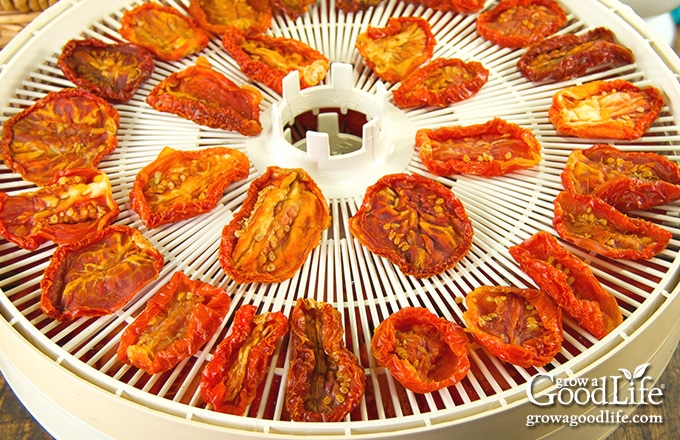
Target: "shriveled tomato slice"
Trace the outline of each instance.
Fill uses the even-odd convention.
[[[42,291],[41,308],[46,315],[61,321],[82,317],[100,316],[112,313],[120,309],[138,292],[146,285],[157,277],[164,264],[164,259],[161,253],[152,246],[139,230],[127,226],[115,225],[91,234],[82,241],[58,247],[54,253],[40,283]]]
[[[456,384],[465,377],[470,367],[468,348],[469,340],[463,328],[455,323],[439,317],[423,307],[406,307],[390,315],[377,326],[371,341],[371,347],[378,364],[386,368],[394,378],[406,388],[416,393],[428,393]]]
[[[509,253],[517,261],[524,272],[528,274],[540,289],[549,294],[554,301],[569,315],[578,321],[580,325],[598,338],[603,338],[623,321],[622,315],[615,298],[605,290],[593,274],[588,265],[561,245],[553,235],[542,230],[518,245],[509,248]]]
[[[246,136],[258,135],[263,130],[260,121],[259,104],[263,96],[255,89],[251,87],[240,87],[224,75],[213,69],[205,58],[199,56],[195,65],[178,72],[172,74],[154,87],[147,97],[147,102],[158,111],[172,113],[200,124],[213,128],[236,131]]]
[[[188,11],[202,28],[219,35],[234,27],[249,33],[263,33],[271,26],[272,14],[272,6],[269,0],[190,0]]]
[[[224,191],[231,183],[246,178],[249,173],[250,164],[246,155],[235,149],[224,147],[217,147],[188,151],[175,150],[166,146],[156,159],[138,173],[129,196],[131,208],[137,213],[148,228],[154,228],[164,224],[191,218],[211,210],[216,206]]]
[[[330,226],[330,212],[327,202],[314,180],[302,169],[289,169],[272,166],[250,184],[245,201],[233,218],[223,229],[219,257],[221,265],[225,272],[238,283],[257,282],[271,283],[283,281],[292,277],[298,271],[314,248],[319,244],[322,232]]]
[[[341,314],[330,304],[309,299],[299,299],[290,316],[292,356],[286,384],[285,404],[291,419],[297,421],[330,422],[340,421],[360,403],[365,391],[365,373],[356,356],[346,348],[343,337],[344,331]]]
[[[292,20],[296,20],[298,18],[307,11],[310,6],[316,3],[316,0],[272,0],[273,9],[277,11],[282,11],[286,16]]]
[[[116,135],[119,127],[119,116],[117,110],[103,99],[82,89],[65,89],[57,92],[51,92],[39,100],[32,106],[9,118],[4,124],[0,146],[5,164],[13,171],[21,174],[25,180],[41,185],[47,185],[54,181],[58,171],[82,168],[96,168],[101,159],[116,148],[118,144]]]
[[[584,150],[575,150],[570,154],[561,176],[564,189],[571,193],[592,195],[600,198],[621,211],[644,210],[680,199],[680,167],[666,157],[655,153],[623,151],[611,145],[597,144]]]
[[[398,266],[404,274],[422,278],[429,277],[451,268],[467,254],[472,244],[473,228],[463,205],[450,189],[439,183],[419,175],[398,173],[384,176],[367,190],[362,204],[357,212],[349,221],[349,227],[353,236],[373,253],[386,258]]]
[[[651,222],[642,219],[627,216],[599,198],[587,195],[572,194],[562,190],[555,199],[553,225],[560,237],[581,247],[611,258],[634,259],[648,259],[664,250],[673,236],[670,232]]]
[[[117,358],[121,361],[141,369],[150,374],[155,374],[170,370],[181,361],[193,355],[215,334],[229,309],[232,300],[223,289],[199,280],[189,279],[182,271],[176,271],[168,282],[161,287],[147,303],[144,310],[122,332],[117,352]]]
[[[481,286],[468,293],[465,302],[467,309],[463,314],[467,331],[491,354],[506,362],[526,368],[546,366],[561,349],[563,340],[562,311],[545,292],[534,289],[524,289],[508,286]]]
[[[116,220],[120,210],[114,199],[110,182],[106,174],[92,169],[80,169],[60,172],[52,184],[33,191],[25,192],[15,195],[0,192],[0,235],[25,249],[34,250],[47,239],[59,244],[67,244],[82,240],[92,232],[103,229]]]
[[[541,40],[559,30],[566,22],[566,13],[555,0],[502,0],[491,9],[481,12],[477,19],[477,31],[484,38],[502,47],[515,48],[528,46]]]
[[[355,12],[359,11],[364,10],[372,6],[376,6],[380,4],[383,0],[336,0],[335,5],[337,10],[341,10],[347,12]]]
[[[468,62],[458,59],[452,59],[438,58],[418,68],[403,79],[401,85],[393,91],[393,98],[396,105],[401,108],[417,106],[438,106],[443,107],[453,103],[468,99],[477,94],[482,87],[487,81],[489,72],[481,63],[473,61]]]
[[[166,61],[176,61],[190,55],[201,51],[207,46],[209,39],[206,33],[192,17],[183,14],[175,8],[152,2],[140,4],[130,11],[125,11],[120,21],[121,25],[119,32],[123,38],[148,50],[157,58]]]
[[[432,57],[436,41],[428,21],[422,18],[404,16],[406,17],[393,17],[389,19],[386,26],[381,28],[369,26],[366,31],[358,35],[356,42],[356,46],[367,66],[373,69],[376,76],[385,81],[394,83],[400,81],[422,64]]]
[[[663,93],[653,86],[639,88],[633,84],[621,79],[606,81],[600,80],[562,89],[553,95],[553,101],[549,111],[549,118],[559,133],[584,138],[632,140],[640,138],[658,117],[664,102]]]
[[[421,129],[416,132],[416,145],[419,149],[419,155],[424,165],[434,174],[440,175],[463,174],[483,175],[488,177],[503,175],[520,169],[531,168],[541,161],[541,145],[531,131],[499,118],[495,118],[485,123],[466,126],[455,126],[436,129]]]
[[[247,304],[237,310],[229,334],[218,345],[211,359],[203,369],[200,385],[202,399],[215,411],[243,416],[256,396],[259,386],[266,374],[277,343],[288,331],[288,318],[282,312],[268,312],[256,315],[257,307]]]

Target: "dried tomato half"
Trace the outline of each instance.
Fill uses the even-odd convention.
[[[222,268],[237,283],[259,282],[270,283],[283,281],[291,278],[303,264],[313,249],[319,244],[322,232],[330,226],[330,209],[320,189],[311,177],[302,169],[290,169],[273,166],[250,184],[246,198],[240,209],[223,229],[219,257]]]
[[[195,65],[178,72],[173,73],[152,89],[146,100],[155,110],[171,113],[199,124],[214,128],[236,131],[246,136],[253,136],[259,134],[262,130],[259,106],[262,96],[255,88],[246,86],[240,87],[224,75],[211,67],[207,59],[199,56]]]
[[[450,59],[438,58],[418,68],[403,79],[400,86],[393,91],[393,98],[396,105],[400,108],[404,108],[416,106],[438,106],[443,107],[453,103],[468,99],[477,94],[482,87],[487,82],[489,72],[481,63],[474,61],[468,62],[458,59]]]
[[[153,72],[155,66],[151,53],[136,44],[126,43],[107,44],[97,39],[85,39],[81,40],[70,40],[63,48],[57,64],[67,78],[77,86],[105,99],[116,102],[124,102],[129,100],[136,92],[141,84],[147,80]]]
[[[392,17],[388,21],[386,26],[381,28],[369,26],[366,31],[358,35],[355,45],[367,66],[371,68],[378,77],[385,81],[394,83],[400,81],[422,64],[432,57],[436,41],[428,21],[419,17]]]
[[[522,270],[530,276],[540,289],[548,294],[563,310],[597,338],[603,338],[623,321],[622,315],[615,298],[605,290],[595,277],[587,264],[558,243],[557,239],[549,233],[542,230],[518,245],[509,248],[509,253],[519,264]]]
[[[384,0],[336,0],[335,5],[336,9],[343,11],[348,13],[361,11],[373,6],[377,6]]]
[[[219,343],[211,359],[203,369],[200,385],[202,398],[213,410],[224,413],[239,415],[245,415],[249,406],[256,397],[258,387],[264,378],[278,341],[288,333],[288,318],[280,312],[271,312],[256,314],[257,307],[250,305],[243,305],[236,311],[229,335]]]
[[[519,70],[525,78],[535,82],[546,80],[559,81],[582,76],[594,68],[609,65],[615,66],[634,63],[634,56],[631,50],[617,43],[613,32],[603,27],[598,27],[580,36],[572,34],[559,35],[547,38],[528,48],[520,58],[517,65]]]
[[[202,28],[219,35],[234,27],[249,33],[263,33],[271,26],[272,16],[272,6],[270,0],[190,0],[188,11]]]
[[[436,129],[421,129],[417,131],[415,140],[422,163],[435,175],[470,174],[489,177],[503,175],[521,169],[531,168],[541,162],[541,145],[531,131],[499,118],[495,118],[485,123],[466,126],[455,126]]]
[[[539,41],[559,30],[566,22],[566,14],[556,1],[552,0],[501,0],[496,6],[479,14],[476,24],[478,33],[484,38],[502,47],[515,48],[524,47]]]
[[[272,0],[272,6],[275,11],[282,11],[286,16],[292,20],[295,20],[307,11],[310,6],[316,3],[316,0]]]
[[[569,192],[576,194],[586,194],[598,197],[621,211],[644,210],[680,199],[680,170],[677,164],[663,156],[649,152],[625,152],[611,145],[596,144],[590,148],[583,150],[574,150],[570,154],[561,176],[564,188]]]
[[[223,34],[222,43],[226,51],[232,56],[239,66],[242,72],[250,78],[263,84],[282,95],[282,80],[288,73],[297,70],[299,74],[300,88],[304,88],[316,85],[324,79],[329,67],[329,60],[325,55],[298,40],[284,37],[274,37],[262,34],[248,34],[232,28]]]
[[[640,138],[657,118],[664,104],[664,98],[660,90],[654,87],[639,88],[633,84],[621,79],[606,81],[600,80],[562,89],[553,95],[553,101],[549,111],[549,118],[559,133],[584,138],[633,140]]]
[[[473,228],[463,205],[450,189],[439,183],[419,175],[398,173],[382,177],[373,185],[367,189],[363,202],[356,214],[349,221],[349,228],[353,236],[373,253],[386,258],[398,266],[404,274],[422,278],[441,273],[451,268],[467,254],[472,244]]]
[[[561,349],[563,339],[562,316],[561,310],[545,292],[534,289],[523,289],[507,286],[481,286],[468,293],[465,301],[467,309],[463,314],[466,325],[466,331],[473,335],[476,341],[491,354],[506,362],[526,368],[533,366],[539,367],[548,364]]]
[[[116,148],[118,144],[116,134],[119,127],[119,116],[117,110],[105,100],[82,89],[65,89],[57,92],[51,92],[39,100],[32,106],[9,118],[3,125],[1,148],[4,161],[8,168],[22,175],[24,179],[39,185],[47,185],[54,181],[58,171],[82,168],[96,168],[101,159]]]
[[[25,249],[34,250],[47,240],[60,244],[66,244],[80,241],[92,232],[103,229],[116,220],[120,210],[114,199],[110,182],[106,174],[92,169],[79,169],[60,172],[52,184],[35,190],[14,195],[0,192],[0,234],[8,240]]]
[[[171,369],[181,361],[193,355],[215,334],[229,309],[232,300],[223,289],[198,280],[191,280],[182,271],[177,271],[166,284],[162,286],[146,304],[145,308],[122,332],[116,358],[123,362],[143,370],[150,374],[157,374]]]
[[[42,291],[41,308],[46,315],[61,321],[73,319],[78,317],[107,315],[120,309],[139,291],[158,276],[164,264],[164,259],[161,253],[152,246],[139,230],[127,226],[115,225],[100,231],[96,231],[80,242],[59,246],[54,253],[40,283]]]
[[[627,216],[599,198],[587,195],[572,194],[562,190],[554,200],[554,212],[553,225],[560,237],[581,247],[611,258],[632,259],[648,259],[664,250],[673,236],[670,232],[651,222]]]
[[[183,14],[175,8],[151,2],[142,4],[129,11],[125,11],[120,21],[121,25],[119,32],[123,38],[146,49],[159,59],[166,61],[177,61],[189,55],[200,52],[207,46],[209,39],[206,33],[192,17]]]
[[[390,315],[377,326],[371,341],[373,354],[379,365],[385,367],[396,380],[406,388],[416,393],[428,393],[456,384],[465,377],[470,367],[468,348],[469,340],[463,328],[455,323],[439,317],[423,307],[406,307]]]
[[[432,9],[443,11],[452,11],[464,13],[471,13],[480,11],[484,6],[486,0],[409,0],[411,3],[420,4]]]
[[[360,403],[365,391],[365,373],[356,356],[345,347],[341,313],[330,304],[309,299],[298,299],[290,317],[292,354],[287,380],[285,402],[292,421],[332,422],[340,421]]]
[[[237,150],[225,147],[216,147],[190,151],[175,150],[166,146],[156,159],[141,170],[137,175],[129,196],[131,208],[137,213],[148,228],[155,228],[161,225],[191,218],[210,211],[216,206],[224,191],[231,183],[246,178],[249,173],[250,164],[246,155]]]

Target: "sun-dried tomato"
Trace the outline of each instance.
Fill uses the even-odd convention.
[[[377,326],[371,341],[373,354],[379,364],[387,369],[394,378],[406,388],[416,393],[427,393],[454,385],[464,378],[470,367],[468,352],[469,340],[463,328],[455,323],[439,317],[427,309],[420,307],[406,307],[390,315]]]
[[[416,134],[416,145],[419,149],[419,156],[429,171],[436,175],[471,174],[489,177],[503,175],[521,169],[531,168],[541,162],[541,145],[531,131],[499,118],[495,118],[485,123],[466,126],[456,126],[418,130]]]
[[[356,356],[346,348],[343,337],[344,333],[341,314],[330,304],[309,299],[298,299],[290,318],[292,355],[287,379],[285,403],[291,419],[295,421],[330,422],[340,421],[360,403],[365,391],[365,373]]]
[[[593,251],[610,258],[631,259],[648,259],[664,250],[673,236],[670,232],[651,222],[642,219],[627,216],[599,198],[587,195],[572,194],[562,190],[554,200],[554,212],[553,225],[560,237],[585,249]]]
[[[632,51],[616,42],[615,37],[612,31],[602,27],[598,27],[582,35],[568,34],[554,36],[543,40],[530,47],[520,58],[517,65],[523,76],[532,81],[541,81],[546,80],[559,81],[582,76],[595,68],[607,65],[615,66],[634,63],[634,56]]]
[[[346,12],[356,12],[364,10],[370,7],[378,6],[383,0],[336,0],[335,5],[336,9]]]
[[[458,59],[452,59],[438,58],[418,68],[404,78],[398,88],[393,91],[393,98],[396,105],[401,108],[417,106],[438,106],[443,107],[453,103],[468,99],[477,94],[487,81],[489,72],[481,63],[474,61],[468,62]]]
[[[640,138],[657,118],[664,104],[664,97],[660,90],[652,86],[640,88],[622,79],[607,81],[599,80],[563,89],[553,95],[553,101],[549,111],[549,118],[560,134],[586,138],[632,140]]]
[[[528,274],[540,289],[548,294],[563,310],[597,338],[602,338],[623,322],[623,318],[615,298],[607,292],[593,274],[588,265],[561,245],[553,235],[542,230],[518,245],[509,248],[509,253],[517,261],[524,272]]]
[[[292,20],[295,20],[308,11],[308,7],[316,3],[316,0],[272,0],[272,5],[275,11],[282,11],[286,16]]]
[[[170,370],[181,361],[193,355],[215,334],[229,309],[232,300],[223,289],[199,280],[191,280],[182,271],[177,271],[166,284],[162,286],[146,304],[145,308],[122,332],[116,358],[123,362],[143,370],[150,374],[155,374]]]
[[[201,27],[217,35],[221,35],[232,27],[250,33],[263,33],[271,26],[272,16],[272,6],[270,0],[190,0],[188,11]]]
[[[235,149],[224,147],[217,147],[188,151],[175,150],[166,146],[156,159],[141,170],[137,175],[129,196],[131,208],[137,213],[148,228],[155,228],[161,225],[191,218],[210,211],[216,206],[224,191],[230,184],[248,177],[250,165],[246,155]]]
[[[477,19],[477,31],[482,37],[502,47],[514,48],[523,47],[533,44],[558,31],[566,22],[566,13],[555,0],[501,0],[496,6],[481,13]]]
[[[394,83],[400,81],[422,64],[432,57],[436,41],[428,21],[419,17],[393,17],[389,19],[386,26],[381,28],[369,26],[366,31],[358,35],[356,42],[356,46],[367,66],[371,68],[378,77],[385,81]]]
[[[382,177],[373,185],[367,189],[362,205],[357,212],[349,221],[349,227],[353,236],[373,253],[386,258],[399,267],[404,274],[422,278],[441,273],[451,268],[467,254],[472,244],[473,228],[463,205],[450,189],[435,181],[418,175],[398,173]]]
[[[94,232],[80,242],[59,246],[54,253],[40,283],[42,291],[41,308],[46,315],[61,321],[82,317],[99,316],[110,314],[120,309],[139,291],[158,276],[164,264],[164,259],[161,253],[152,246],[139,230],[127,226],[116,225]]]
[[[207,46],[209,39],[206,33],[192,17],[183,14],[175,8],[151,2],[142,4],[129,11],[125,11],[120,21],[121,25],[119,32],[123,38],[148,50],[158,59],[166,61],[177,61],[189,55],[200,52]]]
[[[288,320],[282,312],[268,312],[256,315],[257,307],[246,304],[237,309],[229,335],[219,343],[211,359],[203,369],[200,385],[202,399],[210,405],[210,409],[224,413],[239,415],[244,415],[256,396],[258,387],[265,377],[277,343],[288,331]]]
[[[205,58],[199,56],[195,65],[174,73],[159,83],[148,95],[147,102],[157,111],[172,113],[201,125],[226,130],[236,131],[246,136],[253,136],[258,134],[262,131],[259,104],[263,97],[255,88],[247,86],[240,87],[224,75],[213,69]]]
[[[14,195],[0,192],[0,235],[24,249],[35,250],[48,239],[60,245],[80,241],[92,232],[103,229],[116,220],[120,210],[114,199],[110,182],[106,174],[92,169],[79,169],[60,172],[53,183],[39,189]]]
[[[289,279],[298,271],[314,248],[319,244],[322,232],[330,226],[330,209],[320,189],[311,177],[302,169],[290,169],[271,166],[259,177],[251,183],[245,200],[230,222],[223,228],[219,257],[222,268],[236,283],[261,282],[267,283],[280,282]]]
[[[63,48],[57,64],[67,78],[77,86],[105,99],[115,102],[124,102],[129,100],[137,91],[140,85],[150,77],[154,70],[155,65],[151,53],[136,44],[128,43],[118,43],[108,44],[96,39],[82,39],[68,41]]]
[[[82,89],[65,89],[57,92],[51,92],[39,100],[32,106],[9,118],[3,125],[1,148],[4,162],[9,169],[22,175],[23,179],[41,185],[47,185],[53,182],[58,172],[65,170],[84,168],[96,168],[101,159],[116,148],[118,144],[116,134],[119,127],[119,116],[117,110],[105,100]]]
[[[420,4],[432,9],[444,11],[452,11],[464,13],[471,13],[480,11],[484,6],[486,0],[407,0],[411,3]]]
[[[677,164],[663,156],[649,152],[625,152],[611,145],[596,144],[590,148],[583,150],[574,150],[570,154],[561,176],[564,188],[569,192],[576,194],[589,194],[600,198],[621,211],[644,210],[680,199],[680,169]]]
[[[465,302],[467,310],[463,315],[466,325],[466,329],[480,345],[493,355],[506,362],[526,368],[534,366],[539,367],[548,364],[561,349],[563,338],[562,311],[545,292],[534,289],[524,289],[508,286],[481,286],[468,293]]]
[[[236,29],[231,29],[223,34],[222,43],[226,51],[232,56],[239,66],[242,72],[250,78],[261,83],[282,95],[282,79],[291,72],[297,70],[299,74],[300,88],[304,88],[316,85],[324,79],[329,67],[329,60],[325,55],[298,40],[284,37],[274,37],[262,34],[256,34],[248,35]]]

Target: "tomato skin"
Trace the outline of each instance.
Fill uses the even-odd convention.
[[[292,356],[286,386],[286,408],[293,421],[330,422],[340,421],[356,407],[364,396],[366,379],[364,369],[354,354],[345,347],[341,314],[330,304],[302,298],[298,300],[290,316]]]
[[[272,7],[269,0],[249,0],[245,2],[218,0],[190,0],[188,11],[193,18],[197,21],[200,27],[217,35],[221,35],[233,27],[252,33],[263,33],[271,26],[272,16]]]
[[[434,174],[442,176],[457,174],[469,174],[490,177],[502,175],[521,169],[533,167],[541,162],[541,145],[531,131],[499,118],[495,118],[485,123],[466,126],[455,126],[436,129],[419,129],[416,134],[416,145],[419,149],[419,155],[424,165]]]
[[[211,405],[212,409],[219,412],[238,415],[244,415],[256,396],[258,386],[264,378],[278,341],[288,333],[288,319],[280,312],[269,312],[256,316],[257,307],[250,305],[243,305],[237,310],[229,335],[219,343],[211,359],[204,367],[200,384],[202,399]]]
[[[466,331],[473,335],[476,341],[493,355],[506,362],[526,368],[546,366],[561,349],[563,339],[562,316],[561,310],[545,292],[534,289],[524,289],[508,286],[481,286],[468,293],[466,300],[467,311],[462,314],[466,324]]]
[[[599,198],[587,195],[572,194],[562,190],[554,200],[554,212],[553,225],[560,237],[581,247],[598,253],[604,256],[617,259],[649,259],[663,251],[673,236],[670,232],[653,223],[637,218],[630,217],[619,211]]]
[[[509,252],[525,273],[529,275],[541,290],[545,292],[568,314],[577,320],[581,326],[598,338],[603,338],[623,321],[622,315],[615,298],[605,290],[593,274],[588,265],[558,243],[557,239],[549,233],[542,230],[518,245],[509,248]]]
[[[86,317],[107,315],[120,309],[139,291],[158,276],[164,264],[164,259],[161,253],[152,247],[139,230],[127,226],[113,225],[103,230],[94,232],[81,241],[57,247],[54,253],[40,283],[42,291],[41,308],[44,314],[60,321],[72,320],[78,317]]]
[[[468,348],[469,340],[462,327],[455,323],[439,317],[423,307],[406,307],[390,315],[377,326],[371,341],[371,347],[378,364],[386,368],[394,378],[406,388],[416,393],[428,393],[456,384],[464,378],[470,367]]]

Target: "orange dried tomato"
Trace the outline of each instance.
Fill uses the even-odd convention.
[[[316,0],[272,0],[272,5],[275,11],[282,11],[286,16],[292,20],[296,20],[298,18],[308,10],[308,7],[316,3]]]
[[[224,33],[222,39],[223,48],[232,56],[239,66],[242,72],[250,78],[263,84],[282,95],[282,79],[290,72],[297,70],[299,74],[300,88],[304,88],[316,85],[324,79],[329,67],[329,61],[326,56],[309,46],[295,39],[282,37],[274,37],[262,34],[256,35],[248,35],[236,29],[232,28]]]
[[[358,35],[356,42],[356,46],[367,66],[371,68],[380,79],[389,82],[396,82],[400,81],[422,64],[432,57],[436,41],[428,21],[419,17],[393,17],[388,20],[386,27],[378,28],[369,26],[365,32]]]
[[[120,210],[113,196],[110,182],[106,174],[92,169],[79,169],[60,172],[53,183],[40,189],[11,196],[6,193],[0,193],[0,235],[25,249],[34,250],[47,239],[59,244],[66,244],[80,241],[92,232],[103,229],[116,220]]]
[[[461,381],[469,371],[470,365],[468,350],[469,340],[463,328],[457,324],[437,316],[424,307],[406,307],[390,315],[377,326],[371,341],[373,354],[379,364],[387,369],[394,378],[406,388],[416,393],[428,393],[453,385]]]
[[[219,35],[234,27],[240,30],[250,33],[263,33],[271,26],[272,14],[272,6],[270,0],[190,0],[188,11],[202,28]]]
[[[262,96],[257,90],[251,87],[240,87],[224,75],[213,69],[205,58],[199,56],[195,65],[174,73],[159,83],[149,94],[146,100],[155,109],[162,112],[168,112],[193,121],[198,124],[220,129],[236,131],[246,136],[253,136],[258,134],[263,130],[260,121],[259,106]]]
[[[319,244],[322,232],[330,226],[330,212],[329,207],[320,189],[311,177],[303,169],[289,169],[272,166],[250,184],[245,201],[230,223],[224,227],[219,254],[220,263],[225,272],[238,283],[259,282],[270,283],[283,281],[291,278],[303,264],[313,249]]]
[[[103,99],[82,89],[66,89],[56,92],[50,92],[33,105],[8,119],[3,126],[0,148],[5,163],[9,169],[22,175],[25,180],[41,185],[47,185],[53,182],[58,172],[65,170],[84,168],[96,168],[101,159],[116,148],[118,144],[116,134],[119,127],[119,115],[115,108]]]
[[[438,58],[418,68],[401,80],[401,85],[393,91],[393,98],[396,105],[400,108],[404,108],[416,106],[438,106],[443,107],[453,103],[465,100],[477,94],[482,87],[487,82],[489,72],[481,63],[473,61],[468,62],[458,59],[450,59]]]
[[[481,286],[469,293],[466,298],[467,311],[463,313],[467,331],[472,335],[478,343],[493,355],[506,362],[526,368],[534,366],[538,367],[547,365],[561,349],[563,339],[562,314],[560,309],[545,292],[533,289],[523,289],[507,286]]]
[[[181,361],[193,355],[215,334],[229,309],[232,300],[223,289],[198,280],[191,280],[182,271],[177,271],[167,283],[162,286],[146,304],[145,308],[122,332],[116,358],[123,362],[143,370],[150,374],[155,374],[170,370]]]
[[[541,146],[530,130],[521,127],[499,118],[495,118],[485,123],[466,126],[457,126],[434,129],[421,129],[416,132],[416,143],[422,163],[434,174],[440,175],[463,174],[481,175],[489,177],[503,175],[519,169],[531,168],[541,161]]]
[[[422,278],[428,277],[442,272],[453,267],[471,249],[473,234],[472,225],[462,204],[450,189],[439,183],[419,175],[403,174],[399,173],[385,176],[380,179],[366,191],[362,205],[357,212],[349,221],[349,227],[353,236],[373,253],[386,258],[398,266],[404,274]]]
[[[345,347],[341,314],[330,304],[309,299],[298,299],[290,318],[292,356],[287,378],[285,403],[292,421],[334,422],[341,420],[359,404],[365,392],[365,373],[356,356]]]
[[[509,248],[509,253],[519,264],[523,271],[529,275],[541,290],[545,292],[568,314],[577,320],[579,324],[598,338],[603,338],[622,322],[623,318],[615,298],[605,290],[593,274],[588,265],[558,243],[557,239],[550,233],[541,231],[518,245]]]
[[[652,87],[639,88],[633,84],[621,79],[606,81],[600,80],[562,89],[553,95],[553,101],[549,111],[550,120],[560,134],[584,138],[632,140],[640,138],[657,118],[664,104],[664,98],[660,90]]]
[[[335,5],[336,9],[346,12],[356,12],[364,10],[370,7],[379,5],[383,0],[336,0]]]
[[[629,217],[597,197],[574,194],[563,191],[558,194],[554,202],[554,212],[553,225],[560,237],[581,247],[611,258],[634,259],[648,259],[664,250],[673,236],[670,232],[651,222],[638,218]]]
[[[131,208],[137,213],[148,228],[155,228],[161,225],[187,219],[212,210],[217,204],[224,190],[232,183],[248,176],[250,164],[246,155],[237,150],[224,147],[217,147],[191,151],[178,151],[166,146],[156,159],[138,173],[129,196]]]
[[[515,48],[528,46],[541,40],[559,30],[566,22],[566,14],[556,1],[552,0],[501,0],[496,6],[481,13],[477,19],[477,31],[482,37],[502,47]]]
[[[42,291],[41,302],[41,310],[48,316],[61,321],[74,319],[78,317],[87,317],[107,315],[120,309],[139,291],[158,276],[164,264],[164,259],[161,253],[152,246],[139,230],[127,226],[115,225],[88,235],[85,239],[75,243],[59,246],[54,253],[40,283]]]
[[[125,12],[120,20],[121,26],[119,32],[123,38],[148,50],[158,59],[166,61],[176,61],[192,54],[199,52],[205,48],[209,41],[208,36],[192,17],[183,14],[175,8],[151,2],[142,4],[131,10]]]

